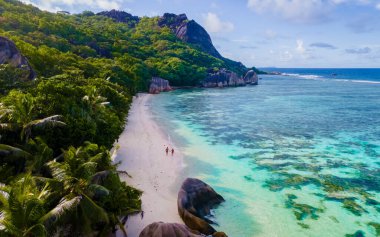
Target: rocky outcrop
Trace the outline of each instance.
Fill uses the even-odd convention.
[[[202,86],[205,87],[220,87],[237,86],[241,86],[245,85],[243,78],[239,77],[236,73],[225,69],[221,69],[215,72],[210,72],[206,78],[202,81]]]
[[[244,77],[244,79],[245,83],[253,85],[258,85],[258,80],[259,80],[257,75],[255,71],[253,70],[249,70]]]
[[[186,226],[182,224],[174,223],[155,222],[145,227],[141,233],[140,233],[139,237],[201,237],[201,235],[199,232],[191,230]]]
[[[158,77],[153,77],[151,81],[150,87],[149,89],[149,93],[154,94],[158,94],[161,92],[171,91],[172,89],[169,84],[168,80],[163,79]]]
[[[169,27],[176,36],[178,38],[187,43],[193,44],[202,51],[222,60],[228,67],[232,67],[240,71],[246,71],[247,69],[241,62],[237,62],[223,57],[216,49],[213,44],[210,36],[207,32],[203,27],[193,20],[189,20],[185,14],[178,15],[169,13],[165,13],[159,20],[158,23],[160,27]]]
[[[155,223],[149,224],[151,225],[146,226],[140,234],[139,237],[203,237],[206,236],[202,234],[197,231],[192,230],[183,224],[173,223],[153,222]],[[220,232],[216,232],[210,236],[215,237],[227,237],[224,233]]]
[[[210,186],[198,179],[191,178],[187,178],[183,183],[180,190],[178,194],[178,211],[180,216],[184,222],[190,229],[198,231],[203,234],[208,235],[227,236],[221,232],[218,233],[210,224],[212,221],[206,217],[211,215],[210,210],[224,201],[223,197],[217,193]]]
[[[159,20],[158,23],[160,27],[168,26],[176,36],[183,41],[197,46],[203,51],[213,56],[221,59],[223,58],[220,54],[216,49],[212,43],[211,38],[205,29],[193,20],[188,20],[187,15],[183,14],[178,15],[169,13],[165,13]]]
[[[0,64],[8,64],[14,67],[19,68],[25,70],[27,75],[26,74],[27,79],[34,79],[36,76],[36,74],[30,65],[27,59],[20,52],[12,41],[4,37],[0,37]]]
[[[251,70],[246,73],[244,77],[241,77],[234,72],[225,69],[221,69],[217,71],[213,71],[209,72],[208,76],[201,82],[201,86],[209,88],[216,87],[223,87],[240,86],[244,86],[248,84],[255,85],[259,84],[258,83],[258,77],[255,71]]]
[[[110,10],[112,11],[103,11],[96,14],[98,15],[105,16],[113,19],[117,22],[120,22],[125,23],[132,27],[134,27],[139,21],[140,20],[139,17],[135,16],[132,15],[126,12],[122,11],[114,10]]]

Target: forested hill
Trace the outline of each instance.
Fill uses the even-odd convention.
[[[244,65],[222,57],[214,47],[208,34],[200,25],[183,15],[166,14],[162,17],[136,17],[124,12],[115,11],[103,12],[97,14],[87,11],[80,14],[71,15],[63,13],[56,14],[42,11],[35,7],[10,0],[0,0],[0,35],[12,39],[27,58],[40,77],[49,77],[64,74],[87,78],[108,78],[112,81],[128,87],[132,93],[141,90],[146,90],[148,82],[152,76],[159,76],[169,80],[172,85],[197,85],[206,75],[208,68],[226,68],[242,75],[247,71]]]

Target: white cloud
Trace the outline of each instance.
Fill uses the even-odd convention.
[[[214,13],[212,13],[210,12],[204,15],[203,16],[205,28],[208,29],[206,30],[212,33],[227,32],[234,30],[234,26],[233,23],[227,21],[223,21]]]
[[[376,6],[376,9],[380,10],[380,4],[379,2]]]
[[[43,10],[54,12],[62,9],[60,8],[66,6],[68,7],[85,6],[91,8],[97,8],[105,10],[118,9],[120,9],[123,2],[129,2],[132,0],[22,0],[22,2],[29,4],[35,5],[36,6]]]
[[[297,40],[296,43],[297,44],[296,51],[301,54],[304,54],[306,51],[305,47],[304,49],[304,44],[303,40]]]
[[[121,5],[120,6],[120,1],[116,1],[102,0],[96,0],[95,3],[100,7],[98,8],[110,10],[111,9],[120,9]]]
[[[312,51],[311,50],[304,47],[304,41],[300,39],[299,39],[295,41],[297,46],[296,45],[295,51],[302,57],[300,58],[307,59],[314,59],[315,57],[312,53]]]

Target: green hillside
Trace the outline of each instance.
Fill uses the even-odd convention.
[[[77,77],[90,78],[110,78],[112,82],[116,82],[127,87],[132,93],[141,90],[146,90],[148,82],[152,76],[159,76],[169,80],[174,85],[195,85],[206,76],[207,68],[215,68],[228,67],[226,62],[211,56],[176,38],[168,27],[158,27],[158,17],[152,18],[143,17],[136,25],[122,22],[116,22],[112,19],[104,16],[100,16],[90,12],[74,15],[54,14],[42,11],[32,6],[28,6],[12,1],[1,0],[0,5],[0,34],[13,40],[21,51],[28,59],[40,77],[49,77],[64,74]]]

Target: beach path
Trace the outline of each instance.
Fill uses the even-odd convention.
[[[170,143],[168,134],[152,119],[152,115],[149,109],[149,100],[154,99],[153,95],[145,94],[141,94],[134,98],[128,117],[126,128],[119,138],[118,143],[119,148],[114,153],[113,158],[115,163],[122,162],[118,168],[118,170],[127,172],[132,178],[125,175],[121,175],[122,180],[126,181],[128,185],[132,186],[143,191],[142,198],[142,205],[143,215],[140,214],[129,217],[126,226],[128,237],[137,237],[143,228],[153,222],[160,221],[182,223],[177,210],[177,194],[183,179],[180,176],[183,165],[183,157],[180,151]],[[176,150],[173,157],[170,153],[166,156],[165,149],[168,145]],[[117,236],[123,236],[122,232],[118,232]]]

